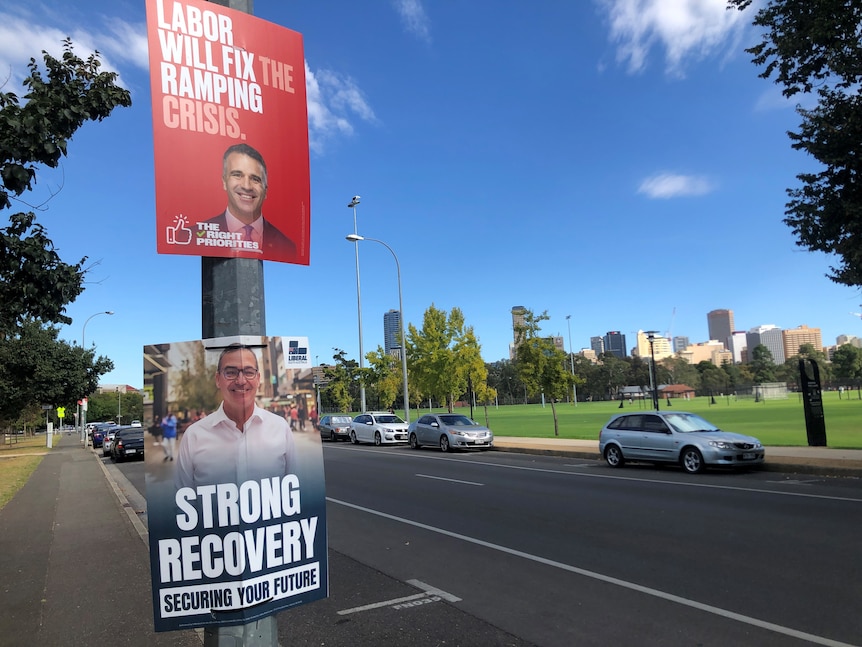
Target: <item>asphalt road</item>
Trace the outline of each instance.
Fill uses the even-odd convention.
[[[858,645],[862,640],[862,556],[859,549],[859,530],[862,526],[862,482],[856,479],[787,476],[773,472],[685,474],[675,468],[629,467],[616,471],[596,461],[496,452],[450,455],[401,447],[381,448],[324,444],[333,599],[297,610],[292,625],[350,631],[397,631],[376,644],[556,645]],[[434,592],[410,607],[343,614],[345,608],[361,609],[393,599],[417,586],[431,587]],[[119,468],[143,492],[143,463],[127,463]],[[305,644],[295,632],[296,640],[284,644]]]

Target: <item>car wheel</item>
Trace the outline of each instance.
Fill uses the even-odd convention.
[[[608,465],[615,468],[624,466],[625,460],[621,450],[618,445],[611,444],[606,447],[604,457]]]
[[[444,435],[440,439],[440,448],[442,452],[449,452],[451,449],[449,441],[448,436]]]
[[[699,450],[693,447],[688,447],[683,450],[680,460],[683,469],[690,474],[696,474],[702,472],[705,467],[702,455]]]
[[[411,433],[409,439],[409,443],[411,448],[416,450],[421,449],[421,445],[419,443],[417,435],[415,433]]]
[[[356,436],[355,431],[351,430],[350,435],[350,439],[353,445],[359,444]]]
[[[379,446],[382,444],[382,440],[381,435],[379,431],[376,431],[374,435],[374,442],[375,446]]]

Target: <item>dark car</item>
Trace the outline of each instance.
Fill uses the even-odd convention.
[[[338,440],[350,440],[350,433],[352,418],[348,415],[327,415],[320,419],[318,426],[321,438],[322,439],[333,441]]]
[[[143,428],[139,427],[120,427],[115,432],[113,444],[111,451],[111,458],[117,462],[122,462],[128,458],[135,457],[144,458],[144,437]]]
[[[107,431],[118,427],[113,423],[95,423],[90,432],[90,434],[93,448],[98,448],[103,446],[103,442]]]

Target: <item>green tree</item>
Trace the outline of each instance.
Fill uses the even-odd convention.
[[[66,39],[62,56],[59,60],[43,52],[46,76],[40,70],[34,58],[29,61],[29,76],[22,81],[26,91],[23,104],[13,92],[0,92],[0,179],[0,209],[9,209],[13,201],[34,187],[37,166],[57,167],[73,134],[87,121],[100,121],[108,116],[116,106],[131,106],[130,92],[115,85],[117,74],[101,71],[98,52],[84,61],[73,53],[72,42]],[[86,257],[70,265],[61,260],[43,227],[37,223],[34,212],[11,214],[9,225],[0,229],[0,333],[8,333],[29,318],[52,323],[70,323],[71,319],[64,314],[66,305],[74,301],[83,290]]]
[[[334,365],[324,367],[324,374],[325,384],[322,388],[321,393],[322,401],[335,408],[342,413],[348,413],[354,410],[353,404],[357,401],[359,389],[359,367],[357,362],[346,357],[345,351],[336,348],[333,357]]]
[[[378,346],[377,350],[365,354],[369,364],[369,378],[374,387],[381,408],[386,409],[392,408],[403,385],[401,373],[401,361],[393,355],[386,353],[382,346]]]
[[[176,378],[175,401],[168,403],[168,408],[182,419],[182,412],[188,411],[195,412],[211,412],[217,409],[221,400],[212,370],[207,368],[205,356],[206,352],[203,343],[196,344],[194,355],[190,361],[184,363]]]
[[[755,383],[760,384],[772,382],[776,382],[776,369],[771,351],[764,344],[757,344],[752,351],[752,359],[750,363],[750,367],[752,371],[752,376]]]
[[[546,312],[537,316],[527,308],[523,316],[523,323],[515,326],[516,346],[516,366],[519,374],[528,391],[536,395],[543,393],[546,399],[550,400],[553,419],[555,436],[559,436],[558,419],[555,404],[558,400],[564,398],[571,386],[572,376],[566,367],[567,354],[556,348],[551,338],[539,336],[541,322],[549,318]]]
[[[858,92],[862,76],[862,13],[857,2],[834,0],[767,0],[757,11],[752,24],[762,29],[762,42],[746,50],[755,64],[762,67],[761,78],[773,78],[787,98],[802,94],[816,96],[817,102],[813,109],[795,108],[802,119],[798,131],[788,133],[794,149],[804,151],[822,166],[821,171],[796,175],[802,186],[786,190],[791,200],[786,205],[784,222],[793,229],[799,246],[833,255],[839,260],[827,276],[837,283],[852,286],[862,285],[862,158],[859,154],[859,144],[862,139],[862,98]],[[728,0],[729,6],[743,10],[752,4],[752,0]]]
[[[448,314],[443,310],[438,309],[432,304],[424,313],[421,331],[410,323],[407,344],[411,383],[415,382],[420,392],[446,404],[447,408],[451,413],[455,399],[467,390],[468,376],[473,376],[474,386],[480,381],[484,382],[487,378],[481,358],[480,347],[471,327],[466,325],[463,314],[459,308],[453,308]]]
[[[695,366],[692,366],[687,359],[679,357],[667,357],[660,363],[663,368],[667,370],[668,383],[688,386],[696,390],[700,389],[700,374]]]
[[[834,352],[832,361],[834,370],[834,374],[837,379],[843,380],[858,386],[862,381],[862,349],[856,347],[849,344],[845,344],[838,347]]]
[[[724,393],[728,390],[728,374],[719,367],[708,361],[701,361],[695,367],[700,376],[700,389],[705,394],[714,395]]]
[[[113,363],[108,358],[101,356],[96,358],[93,350],[70,345],[66,342],[58,339],[59,329],[33,320],[27,320],[11,333],[0,339],[0,423],[7,425],[16,420],[24,409],[34,405],[66,406],[69,411],[75,410],[78,399],[95,391],[98,385],[99,377],[113,369]]]

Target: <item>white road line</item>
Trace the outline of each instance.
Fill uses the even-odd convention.
[[[461,480],[434,476],[422,474],[417,474],[414,476],[421,478],[425,478],[444,481],[464,484],[476,486],[484,486],[484,484],[475,482]]]
[[[776,633],[830,647],[857,647],[851,644],[833,640],[741,614],[685,598],[662,591],[566,564],[439,528],[329,497],[325,497],[327,501],[367,513],[494,550],[562,570],[655,597],[661,599],[771,631]]]
[[[417,579],[412,579],[407,581],[407,583],[423,590],[430,595],[436,595],[450,602],[457,602],[462,599],[451,594],[429,585]]]
[[[792,492],[784,492],[759,488],[753,488],[689,482],[670,481],[603,474],[571,472],[555,469],[508,465],[494,463],[470,462],[472,466],[488,467],[564,475],[581,478],[587,478],[628,481],[656,485],[665,485],[746,492],[752,492],[780,496],[785,496],[862,503],[862,498],[844,497]],[[457,462],[465,462],[459,459],[440,456],[422,456],[423,460],[439,460]],[[419,458],[415,453],[411,452],[406,454],[394,453],[388,453],[387,456],[402,458]],[[340,451],[362,451],[354,448],[349,450],[344,449]],[[374,450],[366,450],[379,455],[381,453]]]
[[[346,615],[359,612],[376,609],[377,608],[386,607],[405,602],[425,598],[429,596],[429,593],[420,593],[414,595],[366,605],[338,611],[337,615]]]

